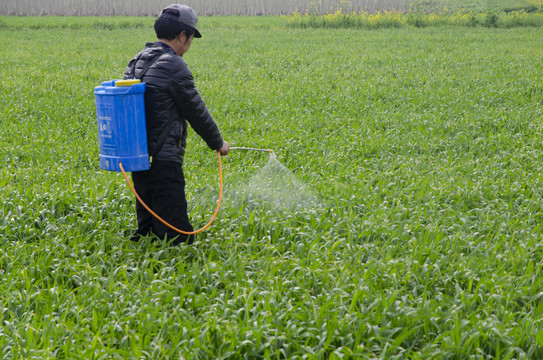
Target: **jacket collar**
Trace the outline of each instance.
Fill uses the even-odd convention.
[[[172,54],[176,54],[174,50],[168,45],[159,41],[155,42],[147,42],[145,46],[145,48],[154,49],[160,49],[165,52],[171,53]]]
[[[155,43],[155,44],[159,45],[168,52],[173,54],[177,54],[176,53],[173,48],[172,48],[168,45],[162,42],[159,41]]]

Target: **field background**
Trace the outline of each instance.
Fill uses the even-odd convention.
[[[541,0],[455,0],[449,1],[439,0],[313,0],[187,0],[182,2],[192,7],[201,15],[283,15],[295,12],[322,14],[333,12],[339,9],[346,11],[371,11],[389,10],[406,11],[415,8],[420,11],[431,12],[437,12],[445,10],[456,11],[500,10],[506,8],[524,7],[531,5],[541,6]],[[157,16],[160,10],[172,2],[165,0],[95,0],[91,1],[83,0],[3,0],[0,4],[0,14],[13,15],[30,15],[107,16]]]
[[[542,202],[543,28],[428,27],[372,30],[291,28],[281,17],[203,16],[200,25],[204,38],[196,40],[186,57],[204,98],[230,144],[274,149],[280,162],[320,200],[289,209],[272,207],[265,201],[250,202],[244,194],[252,177],[268,165],[265,154],[234,152],[224,159],[225,201],[216,223],[191,246],[172,248],[147,241],[136,244],[126,240],[135,225],[134,200],[119,174],[99,170],[93,88],[103,81],[121,77],[127,62],[148,41],[153,41],[152,18],[0,17],[0,159],[0,359],[109,358],[264,359],[429,359],[539,359],[543,357],[543,253]],[[186,163],[190,209],[196,227],[209,219],[217,196],[216,156],[191,132]],[[272,191],[288,190],[283,178],[278,177]]]

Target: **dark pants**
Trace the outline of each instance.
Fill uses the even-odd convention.
[[[187,204],[185,196],[185,181],[182,168],[182,164],[174,162],[154,160],[149,171],[132,172],[132,177],[135,189],[138,194],[150,209],[167,222],[178,229],[186,231],[193,231],[193,228],[189,220],[187,212]],[[194,239],[193,235],[190,236],[176,232],[165,225],[148,212],[139,201],[136,201],[136,207],[138,227],[136,231],[136,235],[143,236],[153,234],[162,239],[166,238],[169,240],[176,238],[174,244],[185,242],[192,243]]]

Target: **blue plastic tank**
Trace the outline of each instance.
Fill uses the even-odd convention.
[[[100,153],[99,158],[101,169],[111,171],[121,171],[119,163],[122,163],[124,170],[129,172],[149,170],[150,165],[147,144],[147,140],[144,99],[145,85],[138,80],[111,80],[103,83],[94,89],[98,127]]]

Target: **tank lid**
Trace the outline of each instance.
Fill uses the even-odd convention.
[[[141,83],[141,80],[139,79],[130,79],[128,80],[119,80],[115,81],[115,86],[118,87],[126,87]]]

